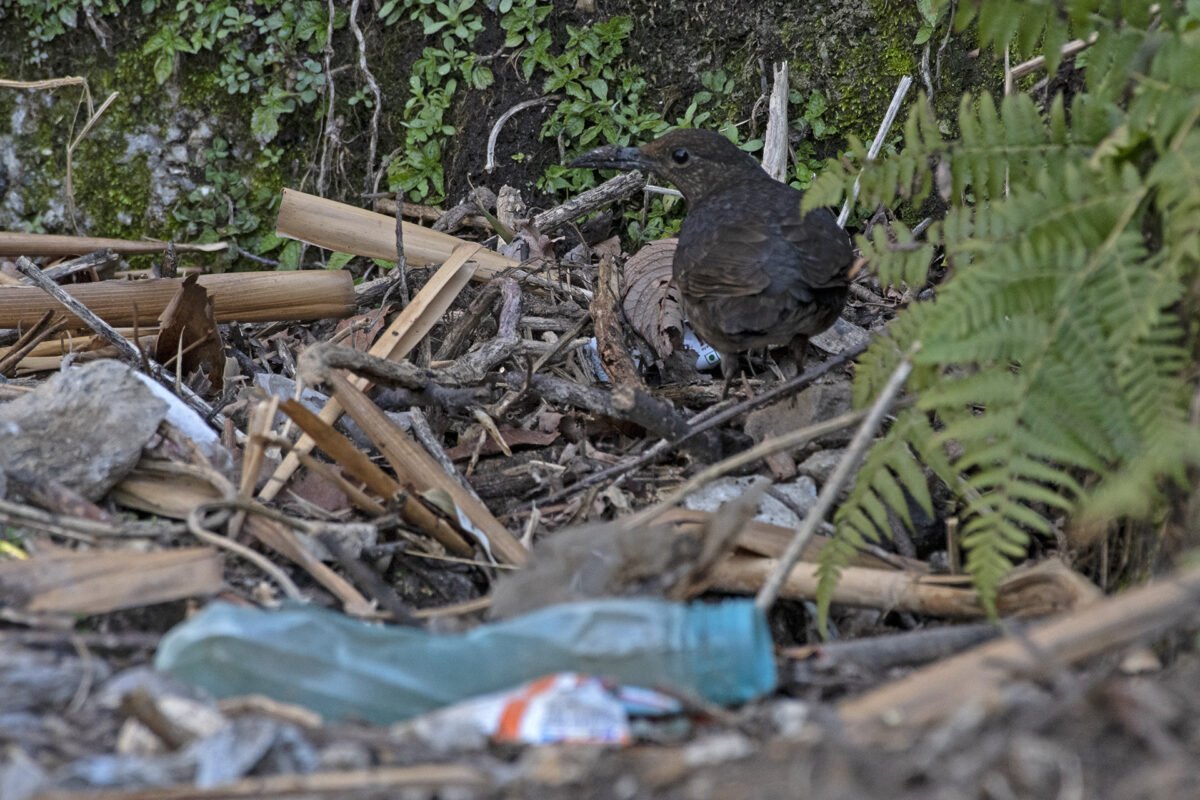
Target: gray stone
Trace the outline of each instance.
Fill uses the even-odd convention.
[[[814,452],[798,465],[798,472],[813,479],[819,485],[823,485],[841,460],[844,454],[845,449],[831,449]]]
[[[846,413],[851,410],[851,388],[849,379],[839,375],[808,387],[797,394],[752,412],[747,417],[744,431],[757,442],[796,431]],[[821,437],[818,441],[831,446],[841,446],[848,442],[853,434],[853,426]]]
[[[827,353],[838,355],[856,346],[867,343],[870,339],[870,335],[867,330],[843,318],[839,317],[833,326],[820,334],[810,338],[810,343]]]
[[[714,512],[726,503],[738,498],[752,487],[769,480],[762,476],[724,477],[691,494],[684,502],[686,508]],[[754,519],[783,527],[796,527],[802,521],[793,510],[773,497],[765,494],[759,504],[759,512]],[[775,485],[775,489],[784,495],[802,512],[806,513],[815,502],[817,493],[815,483],[805,475],[788,483]]]
[[[0,406],[0,469],[25,473],[35,480],[53,480],[94,501],[100,499],[136,465],[146,444],[154,436],[167,411],[167,404],[158,398],[124,364],[111,360],[104,360],[58,373],[36,390]]]

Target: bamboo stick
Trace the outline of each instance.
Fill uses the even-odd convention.
[[[994,714],[1012,700],[1011,683],[1065,667],[1148,638],[1180,625],[1194,624],[1200,591],[1200,566],[1183,567],[1167,577],[1095,603],[1023,631],[1020,635],[988,643],[882,686],[866,694],[846,700],[838,707],[840,716],[852,738],[863,742],[879,740],[890,732],[908,743],[918,728],[944,723],[948,718],[972,710]]]
[[[832,603],[890,610],[906,611],[947,618],[978,619],[986,616],[986,610],[966,576],[936,576],[900,571],[847,567],[842,573],[832,596]],[[1039,616],[1088,604],[1097,598],[1098,590],[1084,578],[1054,559],[1035,566],[1015,572],[1001,584],[996,604],[1001,615]],[[726,592],[747,593],[758,591],[778,564],[778,560],[734,555],[717,564],[712,576],[712,587]],[[790,599],[815,599],[819,581],[816,563],[799,562],[788,574],[781,588],[781,596]]]
[[[352,279],[349,273],[340,271],[238,273],[200,276],[199,282],[211,295],[218,322],[302,321],[349,316],[355,309]],[[153,325],[181,286],[184,279],[156,279],[144,281],[105,281],[89,284],[75,284],[64,288],[106,322],[113,326]],[[36,287],[0,287],[0,328],[30,327],[47,310],[62,311],[58,302]],[[75,324],[81,324],[72,314],[67,316]]]
[[[347,379],[340,374],[333,374],[327,381],[339,403],[372,441],[388,461],[403,484],[410,485],[419,493],[434,489],[442,489],[474,526],[487,536],[491,551],[498,560],[505,564],[522,565],[529,558],[526,549],[484,505],[454,479],[446,474],[435,460],[403,431],[398,428],[379,408]]]
[[[377,339],[369,350],[371,355],[392,360],[403,359],[424,335],[428,333],[460,293],[476,270],[476,263],[471,259],[480,246],[476,244],[466,244],[449,258]],[[272,500],[284,486],[299,466],[300,454],[311,452],[314,440],[305,433],[287,455],[261,490],[259,496],[265,502]],[[332,398],[320,411],[320,419],[331,425],[342,414],[342,407]],[[367,379],[355,377],[352,382],[358,388],[366,390],[372,385]]]
[[[395,219],[385,215],[290,189],[284,189],[277,220],[277,234],[331,250],[391,261],[396,261]],[[454,250],[467,242],[457,237],[403,221],[403,245],[408,266],[438,265],[446,261]],[[471,256],[479,266],[475,276],[477,280],[489,280],[500,271],[517,266],[517,262],[492,251],[481,249]]]
[[[51,256],[77,256],[103,249],[109,249],[125,255],[137,255],[166,251],[169,242],[130,240],[111,238],[31,233],[12,231],[0,231],[0,255],[13,257],[21,255],[28,257]],[[175,250],[182,252],[219,252],[228,248],[224,241],[206,244],[175,243]]]

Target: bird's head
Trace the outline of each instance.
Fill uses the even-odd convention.
[[[756,161],[719,133],[695,129],[679,129],[671,132],[641,147],[602,146],[573,159],[567,166],[577,168],[636,170],[651,171],[674,184],[690,203],[733,180],[767,176]]]

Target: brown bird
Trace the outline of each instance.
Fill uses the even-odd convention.
[[[751,349],[788,345],[801,366],[808,339],[834,324],[846,301],[853,257],[850,240],[827,208],[801,213],[802,192],[771,178],[755,160],[719,133],[688,129],[673,131],[641,147],[600,146],[570,162],[571,167],[651,171],[677,186],[688,204],[673,262],[673,278],[679,289],[685,313],[695,331],[721,354],[726,381],[735,374],[737,354]]]

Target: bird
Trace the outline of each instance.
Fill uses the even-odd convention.
[[[802,212],[803,192],[772,178],[753,158],[720,133],[699,129],[676,129],[640,147],[606,145],[589,151],[570,161],[567,167],[649,171],[677,186],[688,208],[680,229],[672,267],[686,317],[697,335],[720,353],[727,391],[737,369],[738,355],[752,349],[788,346],[800,370],[803,364],[808,339],[832,326],[845,306],[854,256],[850,239],[827,207]]]

